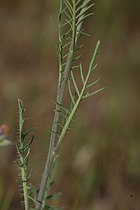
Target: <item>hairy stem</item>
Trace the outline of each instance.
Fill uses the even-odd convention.
[[[25,119],[23,117],[24,109],[23,109],[21,100],[19,98],[18,102],[19,110],[19,136],[20,152],[19,149],[18,150],[20,160],[20,164],[21,176],[22,180],[23,194],[24,200],[25,210],[29,210],[29,205],[28,190],[27,180],[26,167],[24,159],[24,146],[22,137],[23,125],[25,121]],[[16,147],[18,148],[18,146]]]

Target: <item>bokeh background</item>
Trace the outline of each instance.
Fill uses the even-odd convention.
[[[57,202],[66,209],[113,210],[139,210],[140,202],[140,93],[140,29],[139,25],[140,15],[140,0],[127,0],[120,1],[110,0],[97,0],[94,9],[94,16],[88,19],[84,26],[85,30],[93,35],[92,39],[84,37],[85,47],[83,51],[82,62],[87,65],[92,52],[92,46],[94,46],[97,39],[101,39],[101,48],[98,57],[99,67],[95,77],[101,75],[101,86],[108,86],[105,91],[83,103],[75,118],[71,134],[67,135],[64,143],[61,149],[54,192],[61,192],[62,194]],[[7,123],[10,127],[9,139],[13,142],[13,146],[0,148],[0,200],[7,199],[7,203],[12,198],[11,204],[9,210],[21,209],[19,202],[17,178],[17,169],[13,162],[16,157],[16,153],[14,143],[16,139],[17,119],[17,97],[23,99],[26,106],[26,114],[29,118],[28,125],[36,127],[36,136],[34,144],[32,148],[32,155],[30,164],[33,169],[33,173],[32,182],[38,187],[41,175],[47,154],[49,133],[47,132],[51,127],[54,105],[51,101],[55,99],[58,73],[57,70],[57,57],[54,42],[57,41],[57,32],[55,28],[58,6],[58,1],[36,0],[1,0],[0,3],[0,114],[0,123]],[[53,17],[54,27],[51,22],[50,16]]]

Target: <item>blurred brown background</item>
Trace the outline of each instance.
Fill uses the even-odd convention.
[[[60,206],[64,206],[65,209],[114,210],[139,210],[140,202],[140,96],[139,92],[140,84],[140,30],[139,26],[140,14],[140,0],[128,0],[119,1],[111,0],[97,0],[94,9],[95,15],[86,21],[85,30],[93,35],[92,39],[84,38],[85,44],[82,60],[85,66],[88,64],[92,51],[92,46],[94,46],[97,39],[101,40],[101,49],[98,57],[99,65],[97,74],[102,76],[101,82],[103,86],[108,86],[105,91],[83,103],[75,118],[72,132],[66,138],[61,150],[60,160],[58,165],[57,176],[54,192],[62,192],[60,199]],[[55,24],[56,24],[58,1],[53,0],[49,1],[25,0],[0,0],[0,111],[0,123],[7,123],[10,127],[9,139],[14,143],[16,139],[17,107],[17,97],[23,98],[26,108],[26,114],[29,119],[28,125],[37,127],[36,138],[32,150],[31,168],[33,168],[33,184],[39,185],[41,175],[47,153],[48,143],[47,139],[49,135],[48,131],[51,127],[54,105],[50,100],[55,100],[56,93],[57,71],[57,58],[54,43],[57,39],[57,34],[55,28],[51,23],[50,16],[52,16]],[[9,210],[15,209],[19,209],[18,184],[16,183],[17,171],[13,162],[16,156],[15,145],[8,148],[0,148],[0,194],[1,198],[15,193]]]

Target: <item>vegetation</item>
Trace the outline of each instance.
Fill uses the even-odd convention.
[[[50,194],[51,186],[54,180],[53,179],[54,172],[59,153],[59,148],[66,134],[71,127],[72,122],[81,102],[87,98],[98,93],[105,88],[101,88],[96,90],[89,91],[90,88],[95,86],[99,82],[99,78],[95,81],[89,82],[90,77],[94,72],[97,66],[95,62],[96,57],[100,45],[100,41],[97,41],[88,69],[86,73],[83,71],[83,67],[79,60],[80,56],[80,50],[84,45],[77,46],[78,39],[83,35],[89,35],[83,31],[83,21],[89,16],[93,14],[88,11],[94,4],[92,0],[78,1],[74,0],[70,1],[65,0],[64,2],[60,0],[59,14],[58,21],[58,34],[59,38],[57,46],[58,50],[59,72],[56,104],[53,123],[51,131],[50,142],[48,154],[38,193],[35,189],[31,184],[28,184],[31,177],[31,173],[27,176],[28,163],[29,161],[31,145],[35,136],[33,135],[30,140],[26,140],[32,129],[27,130],[29,131],[24,132],[24,124],[26,120],[24,116],[24,112],[25,110],[22,102],[20,99],[18,100],[19,112],[19,127],[18,132],[19,134],[18,143],[16,144],[18,156],[17,163],[20,169],[21,178],[23,194],[24,206],[24,210],[35,209],[37,210],[50,209],[52,210],[57,208],[48,205],[48,198],[54,199],[52,198],[56,196]],[[67,108],[63,104],[67,85],[70,98],[69,103]],[[79,71],[79,75],[81,78],[81,83],[79,86],[75,75],[75,71]],[[31,204],[30,200],[34,202]]]
[[[110,0],[105,1],[99,0],[94,7],[89,10],[95,11],[95,15],[85,20],[84,29],[94,35],[93,39],[84,36],[85,47],[80,49],[83,68],[85,73],[89,64],[88,60],[91,46],[97,39],[101,39],[102,47],[98,59],[100,63],[98,70],[94,72],[94,78],[98,78],[98,74],[101,74],[108,89],[102,93],[88,99],[87,103],[81,103],[77,113],[74,118],[76,122],[72,122],[72,132],[67,136],[59,153],[60,155],[54,179],[56,182],[51,187],[51,194],[61,191],[63,195],[56,199],[49,199],[47,203],[57,206],[63,206],[67,209],[116,209],[116,205],[119,210],[132,208],[137,209],[139,205],[139,179],[140,175],[139,164],[139,105],[139,44],[139,1],[133,2],[129,0],[120,1]],[[0,190],[1,188],[0,198],[2,202],[4,197],[10,202],[9,190],[17,189],[20,183],[15,183],[15,179],[17,172],[13,165],[13,160],[15,160],[16,153],[14,144],[17,132],[15,118],[17,110],[16,104],[17,98],[21,97],[26,105],[26,114],[30,119],[25,125],[24,132],[28,126],[32,125],[36,127],[34,144],[32,144],[29,168],[33,169],[32,179],[28,181],[38,188],[40,184],[40,179],[44,164],[44,158],[47,154],[49,141],[46,139],[47,131],[50,127],[55,103],[49,103],[52,99],[55,101],[57,78],[58,73],[55,52],[56,50],[52,43],[56,38],[58,30],[53,29],[49,17],[53,16],[54,27],[56,24],[56,12],[58,7],[58,1],[10,1],[0,1],[0,6],[1,22],[0,27],[1,31],[0,40],[1,44],[0,53],[0,58],[1,74],[0,79],[1,85],[0,94],[1,124],[6,122],[10,128],[10,132],[6,139],[12,141],[12,144],[7,147],[0,147]],[[19,210],[19,198],[16,192],[9,207],[10,210]],[[67,109],[69,104],[68,89],[66,89],[64,105]],[[78,69],[74,72],[79,86],[81,88],[79,73]],[[77,43],[79,46],[82,41],[82,37]],[[0,201],[0,209],[3,208]],[[30,141],[31,132],[29,138]]]

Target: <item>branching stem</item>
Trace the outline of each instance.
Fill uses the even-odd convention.
[[[72,31],[70,41],[71,39],[70,46],[66,59],[64,70],[62,70],[62,65],[63,67],[62,61],[63,57],[62,46],[62,37],[61,33],[62,21],[61,23],[62,17],[62,0],[60,0],[59,17],[59,47],[58,45],[59,51],[59,77],[57,91],[57,95],[56,104],[53,123],[52,125],[52,129],[48,154],[44,170],[41,181],[38,197],[35,208],[37,210],[43,210],[42,205],[43,200],[45,195],[46,187],[48,184],[49,179],[51,175],[50,172],[56,156],[59,146],[61,143],[71,122],[74,115],[83,96],[91,71],[92,63],[90,65],[88,73],[83,85],[83,87],[76,102],[76,103],[73,108],[72,112],[69,116],[63,129],[58,139],[58,141],[56,141],[58,132],[59,120],[63,102],[65,92],[70,73],[72,67],[73,57],[76,47],[77,41],[79,37],[79,33],[81,32],[82,22],[83,24],[84,17],[86,17],[84,13],[86,12],[88,8],[86,4],[87,4],[91,1],[89,0],[84,1],[82,0],[79,13],[80,11],[81,16],[79,15],[77,19],[77,10],[76,6],[77,6],[76,0],[71,0],[71,5],[68,0],[64,0],[72,16],[70,26],[72,27]],[[98,42],[92,59],[94,63],[97,52],[99,46]]]
[[[66,62],[66,63],[62,79],[60,80],[59,80],[57,92],[57,99],[56,106],[53,123],[52,127],[52,131],[50,139],[50,143],[48,155],[44,170],[42,178],[39,192],[38,196],[38,200],[36,204],[36,210],[40,210],[42,205],[42,201],[45,193],[46,187],[48,181],[49,175],[49,170],[53,163],[55,155],[56,155],[54,149],[55,147],[56,135],[58,128],[58,123],[60,115],[61,108],[66,87],[67,82],[69,75],[71,67],[75,45],[75,35],[73,32],[73,36],[72,38],[70,47]],[[74,25],[73,27],[75,27]]]

